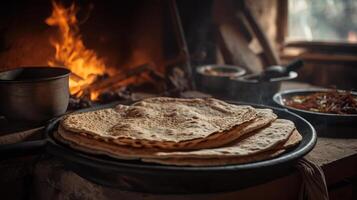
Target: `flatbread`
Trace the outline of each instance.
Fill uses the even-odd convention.
[[[238,157],[208,158],[168,158],[152,157],[156,153],[155,149],[140,149],[129,147],[122,147],[118,148],[118,146],[103,142],[100,146],[95,140],[92,140],[77,134],[65,133],[71,135],[75,138],[80,138],[80,143],[76,142],[72,142],[68,139],[64,139],[57,133],[54,134],[55,138],[60,141],[66,144],[70,145],[70,147],[84,152],[98,155],[107,155],[115,158],[129,160],[139,159],[139,155],[143,162],[147,162],[156,163],[169,165],[190,166],[212,166],[232,164],[239,164],[258,161],[264,160],[275,157],[286,151],[286,149],[291,148],[295,146],[301,141],[302,137],[296,129],[286,142],[277,146],[273,149],[259,153],[245,156]]]
[[[271,109],[256,109],[257,115],[257,117],[250,123],[249,123],[245,126],[239,126],[242,128],[232,130],[224,134],[218,135],[213,135],[207,139],[203,139],[199,144],[200,148],[203,149],[210,148],[210,144],[206,145],[206,141],[209,140],[215,140],[219,141],[222,145],[216,146],[219,147],[225,145],[223,144],[228,144],[231,140],[231,142],[235,142],[231,139],[233,133],[235,140],[239,139],[239,138],[244,136],[247,134],[264,127],[268,125],[272,122],[277,119],[277,115],[275,115]]]
[[[249,124],[251,128],[260,128],[259,126],[255,127],[251,125],[254,120],[257,116],[256,110],[250,106],[240,106],[229,104],[219,100],[210,98],[206,99],[182,99],[163,97],[157,97],[144,100],[130,106],[120,105],[115,108],[99,110],[95,111],[77,114],[71,114],[67,116],[62,120],[60,125],[64,130],[76,133],[84,133],[92,136],[96,139],[109,140],[120,145],[126,144],[134,147],[172,149],[196,149],[217,147],[233,141],[242,136],[245,132],[240,131]],[[222,140],[218,138],[224,136]]]
[[[147,149],[139,148],[135,148],[128,146],[118,145],[110,141],[96,140],[87,135],[74,133],[59,129],[59,134],[55,134],[56,138],[64,143],[68,144],[73,148],[83,151],[96,154],[102,154],[117,158],[124,159],[154,158],[180,157],[184,156],[187,157],[203,157],[208,158],[212,157],[216,158],[225,157],[239,157],[256,154],[263,151],[266,151],[273,148],[282,142],[285,142],[288,137],[286,139],[279,137],[275,137],[275,139],[264,139],[260,142],[265,141],[265,144],[256,145],[254,140],[264,137],[268,132],[264,129],[273,130],[281,125],[283,120],[278,119],[269,126],[253,133],[241,141],[236,141],[229,146],[210,149],[192,151],[172,152],[163,152],[162,149],[154,148]],[[290,130],[290,123],[286,123],[284,127]],[[285,135],[290,136],[293,129],[291,129],[291,132],[287,131]],[[261,146],[264,145],[265,149]]]
[[[60,126],[57,133],[54,135],[62,142],[70,145],[74,148],[87,152],[98,154],[104,154],[109,156],[118,158],[123,159],[136,159],[144,157],[161,157],[154,155],[158,152],[160,152],[163,150],[159,148],[141,148],[133,147],[125,143],[118,144],[118,141],[114,143],[113,141],[103,138],[97,137],[84,133],[77,133],[65,130],[64,128]],[[267,125],[271,122],[276,119],[276,115],[269,109],[256,109],[257,113],[257,118],[250,124],[242,128],[241,131],[243,134],[247,134],[255,128],[261,128]],[[218,138],[224,140],[226,138]],[[202,141],[203,143],[206,141]]]
[[[115,108],[99,110],[91,112],[68,115],[61,121],[58,131],[53,135],[57,139],[75,149],[89,153],[109,156],[121,159],[139,159],[145,162],[152,162],[162,164],[196,166],[209,166],[244,163],[267,159],[280,155],[287,149],[297,145],[302,138],[296,129],[294,123],[285,119],[280,119],[269,109],[255,109],[249,106],[239,106],[226,103],[216,99],[180,99],[162,97],[143,100],[130,106],[120,105]]]
[[[294,123],[289,120],[283,119],[277,119],[268,126],[252,133],[245,138],[233,144],[227,145],[227,146],[209,149],[203,149],[191,151],[162,152],[159,152],[156,154],[162,158],[164,157],[173,158],[177,157],[178,158],[182,157],[187,158],[189,157],[194,158],[198,158],[237,157],[245,156],[255,154],[272,149],[279,144],[283,143],[288,140],[288,139],[293,132],[295,128]]]
[[[233,157],[211,158],[169,158],[163,159],[145,158],[141,160],[146,162],[162,164],[166,165],[187,166],[214,166],[234,164],[239,164],[255,162],[270,159],[276,157],[280,155],[289,149],[297,145],[302,139],[302,137],[298,131],[294,129],[294,131],[287,141],[284,143],[279,145],[273,149],[256,154],[251,155],[247,156],[237,157]]]
[[[161,150],[156,148],[149,149],[137,148],[129,146],[122,146],[115,144],[111,142],[106,142],[101,140],[97,140],[84,135],[66,131],[62,130],[64,129],[60,129],[54,133],[54,137],[61,142],[68,145],[72,148],[84,152],[97,155],[104,155],[115,158],[127,160],[135,160],[146,157],[151,158],[153,154]]]
[[[285,152],[285,151],[286,150],[283,149],[279,150],[272,150],[249,156],[240,157],[232,158],[209,158],[205,159],[195,158],[176,158],[156,159],[146,158],[142,160],[144,162],[161,164],[165,165],[186,166],[194,166],[198,167],[207,166],[215,166],[226,165],[241,164],[254,162],[261,161],[273,158]]]

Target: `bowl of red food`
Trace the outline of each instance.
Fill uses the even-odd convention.
[[[321,129],[325,132],[341,132],[343,126],[343,132],[347,133],[349,129],[355,131],[357,127],[357,93],[352,91],[339,90],[335,89],[296,89],[294,90],[289,90],[280,92],[274,95],[273,100],[278,105],[298,114],[312,123],[317,129]],[[353,134],[357,137],[357,132]]]

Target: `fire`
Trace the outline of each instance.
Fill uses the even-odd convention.
[[[59,35],[60,37],[58,41],[51,39],[50,42],[54,46],[56,51],[54,59],[47,62],[51,66],[63,65],[69,68],[72,72],[69,83],[70,90],[71,94],[78,97],[82,96],[86,88],[95,81],[98,75],[103,75],[105,72],[106,66],[103,59],[98,57],[94,51],[86,48],[84,44],[80,33],[76,16],[78,10],[74,4],[67,8],[60,4],[53,1],[53,10],[51,16],[44,21],[51,26],[55,26],[59,28]],[[98,92],[91,92],[90,95],[91,100],[95,100],[98,96]]]

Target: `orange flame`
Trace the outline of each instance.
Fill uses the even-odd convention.
[[[53,10],[51,16],[46,19],[46,24],[53,26],[57,26],[59,29],[60,38],[57,42],[51,38],[50,42],[56,48],[55,59],[48,61],[49,66],[63,65],[67,67],[72,71],[72,75],[70,77],[69,85],[71,94],[79,97],[83,95],[84,88],[93,83],[98,75],[104,75],[106,67],[103,59],[99,58],[94,51],[86,48],[79,32],[78,22],[76,16],[78,10],[74,4],[67,8],[60,4],[53,1]],[[96,100],[99,93],[91,92],[90,96],[91,100]]]

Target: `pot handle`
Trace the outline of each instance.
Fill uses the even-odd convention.
[[[43,150],[46,145],[46,140],[44,139],[40,139],[29,141],[23,141],[27,138],[32,137],[36,134],[41,134],[41,136],[43,131],[44,131],[44,127],[38,127],[40,128],[36,128],[20,132],[14,133],[9,134],[1,137],[0,140],[0,159],[4,159],[9,158],[25,156],[37,153],[39,153]]]
[[[28,141],[19,143],[2,145],[0,147],[0,156],[1,160],[3,159],[19,157],[31,155],[41,153],[45,148],[46,144],[46,140],[44,139],[45,140]]]
[[[296,59],[292,61],[292,62],[285,66],[287,74],[288,73],[291,71],[295,71],[301,68],[303,65],[304,64],[302,60],[300,59]]]

